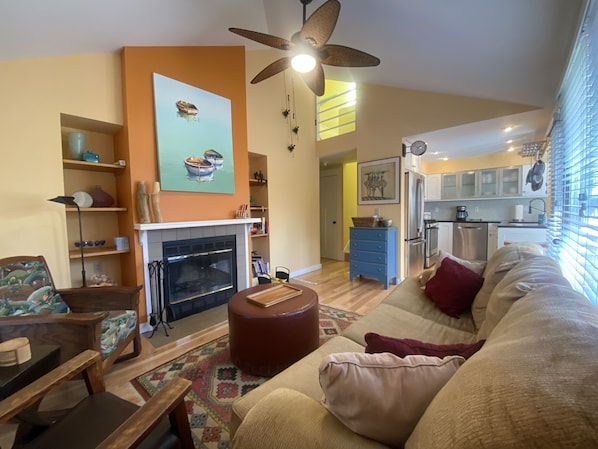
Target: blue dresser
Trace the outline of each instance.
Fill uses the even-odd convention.
[[[397,229],[394,227],[352,227],[350,230],[350,281],[352,282],[355,276],[361,275],[362,276],[376,279],[383,283],[386,290],[391,282],[397,284]]]

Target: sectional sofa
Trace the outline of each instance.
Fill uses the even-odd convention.
[[[534,244],[515,244],[499,249],[484,266],[466,266],[472,272],[478,272],[481,284],[474,286],[474,296],[453,309],[437,297],[439,293],[463,302],[454,289],[464,288],[464,296],[472,294],[470,282],[442,267],[454,267],[454,258],[447,255],[451,262],[440,261],[438,270],[425,272],[421,278],[407,278],[375,309],[349,327],[346,331],[235,402],[232,408],[231,434],[233,449],[373,448],[396,447],[431,449],[436,448],[598,448],[598,309],[584,296],[573,290],[556,263]],[[410,344],[414,352],[401,353]],[[460,270],[467,263],[458,260]]]

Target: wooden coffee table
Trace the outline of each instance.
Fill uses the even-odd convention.
[[[228,317],[231,358],[234,364],[244,372],[253,375],[269,377],[278,373],[309,353],[319,347],[319,310],[317,293],[309,288],[296,284],[289,284],[293,289],[297,290],[299,294],[267,307],[258,305],[246,298],[271,288],[275,288],[282,284],[263,284],[236,293],[228,302]]]

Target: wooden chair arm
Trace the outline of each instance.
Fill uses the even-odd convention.
[[[124,286],[102,287],[70,288],[57,290],[65,303],[69,306],[72,311],[77,313],[103,311],[110,310],[133,310],[138,311],[139,303],[139,293],[142,287],[142,285],[132,287]]]
[[[76,375],[82,372],[85,380],[88,391],[91,394],[105,391],[105,385],[103,379],[101,367],[101,357],[98,352],[90,350],[86,350],[15,393],[4,400],[0,402],[0,423],[6,422],[25,409],[40,400],[53,388],[72,378]]]
[[[55,344],[61,347],[61,361],[65,362],[87,349],[100,351],[101,323],[109,314],[107,311],[102,313],[77,313],[0,317],[0,340],[4,341],[19,337],[27,337],[32,345],[39,344]]]
[[[170,414],[170,423],[181,440],[183,448],[194,448],[190,432],[189,425],[184,398],[191,388],[191,381],[180,377],[176,377],[162,388],[157,394],[153,396],[103,442],[96,448],[101,449],[117,449],[134,447],[154,429],[165,414]]]

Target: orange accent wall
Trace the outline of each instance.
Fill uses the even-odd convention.
[[[157,73],[230,99],[233,131],[233,152],[235,176],[235,194],[198,193],[161,191],[160,200],[163,222],[193,221],[234,218],[234,212],[241,204],[249,202],[247,138],[245,47],[124,47],[122,51],[123,107],[123,130],[117,137],[119,158],[127,160],[130,176],[124,181],[130,184],[124,190],[130,192],[130,197],[123,200],[133,212],[125,220],[133,220],[126,225],[131,228],[139,221],[136,204],[137,183],[144,180],[149,194],[154,181],[159,181],[154,113],[152,73]],[[136,235],[130,256],[131,260],[123,274],[126,283],[143,284],[142,252]]]

